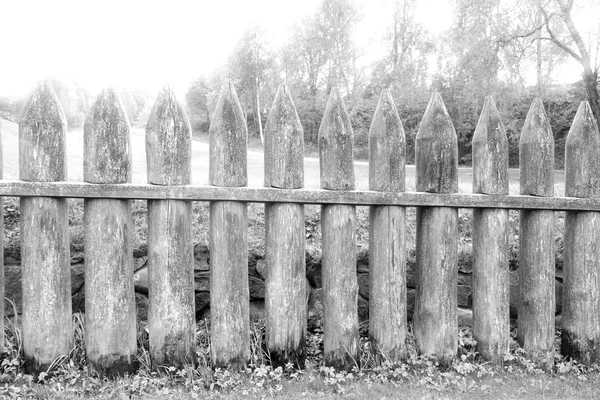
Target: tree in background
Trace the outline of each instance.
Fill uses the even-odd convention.
[[[207,133],[210,125],[210,118],[209,105],[208,101],[211,89],[208,82],[203,75],[192,82],[186,91],[185,98],[187,107],[187,111],[193,130],[197,132]]]
[[[540,1],[536,4],[543,16],[543,22],[547,35],[542,38],[549,41],[574,59],[581,65],[583,82],[587,97],[597,122],[600,127],[600,94],[599,90],[600,52],[600,22],[597,26],[595,32],[591,32],[586,43],[574,21],[572,15],[574,8],[574,0],[553,0],[549,1]],[[596,12],[600,12],[600,4],[597,0],[587,2],[587,6],[595,6]],[[554,29],[555,23],[564,26],[566,32],[562,35]],[[581,6],[584,0],[578,4]]]
[[[300,118],[303,124],[306,140],[316,142],[325,102],[332,87],[337,86],[347,97],[347,105],[351,114],[360,101],[363,85],[361,72],[356,66],[357,54],[355,36],[356,25],[359,20],[359,13],[354,2],[347,0],[323,0],[317,11],[294,26],[289,42],[281,51],[281,67],[293,93]]]
[[[386,52],[383,57],[374,63],[369,84],[365,90],[365,99],[369,100],[373,111],[382,89],[389,88],[395,101],[402,118],[406,135],[407,155],[408,162],[414,162],[414,140],[420,121],[420,117],[427,104],[430,94],[429,69],[429,59],[435,50],[435,39],[416,18],[417,0],[399,0],[394,3],[389,26],[382,40],[385,45]]]
[[[273,53],[269,50],[264,31],[258,27],[251,27],[245,33],[236,46],[229,60],[228,67],[229,76],[233,81],[236,87],[237,92],[243,107],[245,106],[246,114],[248,118],[252,116],[253,125],[255,134],[261,138],[261,143],[264,142],[261,112],[261,90],[266,82],[272,85],[275,83],[266,79],[275,64]],[[274,90],[270,90],[272,102]]]

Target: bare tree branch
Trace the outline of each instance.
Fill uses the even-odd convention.
[[[553,14],[549,16],[545,9],[539,6],[539,10],[542,14],[544,18],[546,29],[550,37],[548,38],[541,38],[545,40],[549,40],[568,54],[572,56],[574,59],[580,63],[582,63],[582,57],[578,55],[575,51],[570,48],[558,39],[553,32],[550,27],[550,23],[551,17],[555,15]]]

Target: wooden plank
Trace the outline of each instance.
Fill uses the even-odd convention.
[[[322,269],[324,320],[324,361],[326,365],[339,369],[349,370],[359,365],[358,308],[357,310],[358,288],[356,272],[356,210],[354,206],[336,205],[324,205],[321,210],[322,250]],[[319,131],[319,145],[321,172],[321,188],[335,191],[355,188],[353,162],[353,133],[351,124],[340,94],[337,88],[333,88],[330,95]]]
[[[533,361],[545,370],[551,370],[554,360],[555,269],[554,250],[554,212],[544,210],[540,211],[522,210],[520,214],[519,259],[520,300],[518,308],[518,331],[517,340]],[[540,98],[535,98],[529,111],[521,133],[520,146],[521,194],[552,197],[554,188],[553,175],[554,149],[551,129]]]
[[[153,366],[168,365],[180,368],[196,362],[194,269],[192,223],[192,202],[176,200],[149,200],[148,205],[148,236],[149,306],[148,313],[150,357]],[[185,111],[170,88],[164,87],[158,95],[146,127],[146,139],[148,174],[149,183],[164,185],[189,184],[191,176],[191,128]]]
[[[507,210],[489,209],[473,209],[473,333],[477,343],[477,350],[484,359],[500,363],[509,350],[510,340],[509,291],[509,272],[508,247],[509,227]],[[485,194],[508,194],[508,142],[506,132],[492,96],[485,98],[482,112],[473,137],[472,149],[473,173],[473,192]]]
[[[600,362],[600,212],[567,212],[565,218],[564,248],[563,309],[561,340],[561,353],[587,365]],[[568,196],[595,198],[600,197],[600,161],[598,157],[600,150],[600,133],[588,102],[581,102],[566,140],[565,173],[565,191]]]
[[[4,331],[5,303],[5,284],[4,251],[4,239],[0,243],[0,343],[4,343],[5,336]],[[3,152],[1,134],[0,135],[0,178],[3,178]],[[3,197],[0,197],[0,220],[4,221],[4,202]],[[0,237],[4,238],[4,222],[0,223]],[[0,120],[0,134],[2,130],[2,123]]]
[[[223,367],[227,366],[237,369],[244,369],[250,357],[249,336],[249,311],[247,215],[247,204],[243,202],[215,201],[210,204],[210,252],[211,344],[213,367]],[[211,185],[229,187],[243,186],[247,185],[247,126],[233,84],[230,82],[225,84],[221,93],[209,128],[210,142],[209,180]]]
[[[407,192],[343,191],[336,191],[317,189],[282,189],[255,187],[221,187],[188,185],[184,186],[164,186],[140,184],[90,184],[82,182],[31,182],[0,180],[0,196],[13,197],[46,197],[165,200],[210,201],[234,201],[264,203],[340,204],[361,206],[378,205],[395,205],[409,207],[430,206],[460,208],[476,208],[521,209],[565,211],[600,211],[600,198],[551,197],[542,197],[522,195],[489,195],[458,193],[445,194],[441,193]]]
[[[265,289],[266,339],[272,364],[283,366],[290,363],[303,368],[305,357],[305,342],[307,319],[306,269],[305,262],[305,233],[304,204],[274,203],[265,206],[265,256],[266,266]],[[303,130],[287,85],[282,84],[279,88],[268,117],[265,129],[265,186],[291,189],[300,188],[304,185],[303,168],[304,153]]]
[[[322,189],[337,190],[353,190],[355,187],[355,179],[353,159],[353,150],[354,136],[351,123],[341,96],[337,87],[333,87],[331,91],[323,116],[319,131],[320,184]]]
[[[369,241],[369,333],[371,349],[378,364],[385,361],[398,362],[405,358],[407,353],[406,344],[407,325],[405,246],[405,208],[397,206],[372,206],[370,210]],[[373,119],[369,133],[369,186],[371,190],[396,192],[405,191],[405,136],[401,121],[389,90],[385,89],[381,94]]]
[[[85,242],[84,246],[86,266],[85,272],[86,346],[88,364],[102,374],[119,375],[136,372],[138,366],[136,334],[136,308],[134,294],[132,241],[131,236],[132,225],[131,204],[129,200],[99,198],[89,198],[84,201],[84,226]],[[130,128],[126,113],[116,92],[111,87],[101,91],[92,105],[84,125],[84,178],[87,182],[117,184],[131,182],[131,169]]]
[[[415,307],[413,316],[414,330],[418,353],[437,357],[442,364],[450,364],[456,355],[458,331],[457,324],[458,234],[458,210],[453,208],[431,207],[417,208],[416,251],[416,288]],[[456,133],[441,97],[438,93],[434,93],[427,107],[416,137],[415,157],[417,190],[426,192],[445,193],[454,193],[458,191],[458,149]]]
[[[67,199],[30,197],[21,199],[21,233],[23,312],[23,348],[26,371],[34,375],[47,369],[57,357],[68,355],[73,343],[70,271],[70,258]],[[19,146],[20,152],[19,173],[22,180],[44,181],[66,180],[65,138],[67,129],[65,117],[57,97],[49,81],[44,81],[38,85],[26,103],[19,124]]]
[[[295,189],[304,187],[304,150],[303,129],[290,92],[286,84],[279,85],[279,87],[268,117],[265,128],[265,150],[264,155],[265,177],[265,187],[270,187],[288,189]]]

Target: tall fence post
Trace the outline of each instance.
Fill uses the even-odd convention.
[[[196,359],[194,270],[192,224],[192,203],[188,201],[172,200],[149,200],[148,205],[148,247],[149,293],[150,300],[148,316],[150,356],[154,367],[166,364],[170,366],[181,367],[187,364],[194,364]],[[170,88],[166,87],[159,92],[146,127],[147,182],[157,185],[189,185],[191,180],[191,166],[192,148],[191,127],[186,113]]]
[[[210,205],[210,282],[211,316],[211,347],[214,367],[229,366],[236,368],[244,368],[250,356],[249,341],[249,307],[247,215],[247,204],[243,202],[229,201],[212,201]],[[238,187],[247,185],[247,128],[244,116],[233,84],[229,82],[224,85],[217,103],[210,126],[210,150],[209,179],[211,186]]]
[[[554,244],[554,212],[550,210],[522,210],[520,214],[519,261],[520,298],[518,310],[518,329],[517,340],[533,361],[548,370],[553,366],[555,326],[555,267]],[[535,98],[531,106],[521,133],[519,148],[520,158],[520,194],[525,195],[552,197],[554,193],[554,145],[552,132],[541,99]]]
[[[504,355],[508,353],[510,341],[509,288],[508,236],[509,232],[508,217],[508,209],[473,209],[473,333],[477,343],[477,351],[485,360],[501,361]],[[506,132],[493,99],[491,96],[487,96],[472,140],[473,189],[473,193],[492,195],[509,195],[508,177],[508,142]]]
[[[566,212],[563,256],[564,264],[561,352],[565,356],[569,356],[587,365],[600,362],[600,213],[596,212]],[[565,171],[565,195],[569,197],[590,198],[598,199],[600,195],[600,161],[597,156],[600,152],[600,133],[588,102],[581,102],[566,140]]]
[[[58,356],[68,355],[73,343],[70,271],[70,249],[68,230],[68,208],[66,199],[42,197],[22,197],[20,201],[23,307],[23,348],[27,372],[37,373],[46,369]],[[66,164],[66,119],[57,97],[49,81],[38,84],[26,104],[19,125],[19,174],[21,180],[36,182],[65,181],[67,173]]]
[[[4,337],[5,339],[4,330],[5,304],[5,281],[4,254],[4,240],[0,240],[0,282],[2,282],[0,285],[0,351],[4,353]],[[0,195],[0,237],[4,238],[4,199]],[[1,120],[0,122],[0,179],[3,179],[3,152],[1,136]]]
[[[385,360],[397,362],[406,357],[406,341],[407,325],[405,247],[405,207],[395,206],[370,206],[369,244],[369,334],[373,353],[378,363]],[[405,163],[406,155],[405,136],[402,124],[390,92],[386,89],[382,91],[369,132],[369,188],[374,191],[397,192],[405,192]]]
[[[357,310],[358,288],[356,269],[356,207],[350,205],[335,204],[322,206],[321,213],[322,245],[322,275],[324,314],[324,360],[326,365],[348,370],[359,364],[358,308]],[[320,184],[322,189],[335,190],[355,190],[355,181],[353,158],[353,146],[354,136],[350,120],[338,89],[334,87],[331,91],[319,130]]]
[[[441,207],[418,207],[417,211],[416,242],[416,289],[415,306],[413,319],[415,336],[419,353],[426,355],[437,356],[442,364],[449,364],[456,355],[458,330],[457,326],[458,234],[458,212],[457,208]],[[435,193],[458,193],[458,169],[457,165],[458,151],[456,133],[441,97],[438,93],[434,93],[427,107],[416,137],[415,155],[417,191]]]
[[[265,228],[266,232],[265,247],[266,272],[265,287],[266,313],[266,339],[272,362],[276,365],[285,365],[290,362],[300,366],[304,365],[305,356],[304,352],[307,318],[304,204],[273,203],[265,205]],[[302,188],[304,183],[304,153],[303,130],[287,85],[281,84],[278,90],[266,123],[265,132],[265,187],[292,189]]]
[[[134,372],[137,368],[136,305],[134,295],[132,237],[132,213],[130,200],[110,199],[85,199],[84,204],[85,263],[86,347],[88,362],[97,371],[111,375],[121,375]],[[131,163],[130,126],[125,110],[116,92],[111,87],[102,90],[93,102],[84,125],[84,182],[99,184],[110,183],[114,184],[131,182]]]

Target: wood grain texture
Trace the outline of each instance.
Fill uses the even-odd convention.
[[[85,235],[84,250],[86,264],[85,277],[86,345],[88,364],[100,373],[111,376],[134,372],[138,368],[136,333],[136,307],[134,294],[131,201],[106,199],[102,195],[95,199],[85,199],[84,204],[84,231]],[[131,151],[129,122],[122,104],[114,89],[108,88],[100,92],[92,105],[84,126],[84,180],[91,183],[123,184],[131,181]]]
[[[146,149],[148,182],[152,184],[165,185],[185,185],[190,183],[191,176],[192,138],[192,130],[185,110],[178,100],[170,87],[165,87],[159,93],[150,114],[146,128]]]
[[[542,368],[548,370],[553,366],[555,325],[555,273],[554,242],[554,213],[550,211],[529,211],[523,210],[520,217],[519,256],[519,289],[520,299],[518,309],[518,334],[517,339],[530,358]]]
[[[509,235],[508,210],[486,209],[475,209],[473,215],[473,334],[477,342],[477,350],[484,359],[496,362],[501,362],[504,355],[508,354],[510,342],[509,290],[510,286],[509,277],[508,241]]]
[[[520,195],[489,195],[458,193],[442,194],[419,192],[377,192],[365,190],[361,191],[336,191],[317,189],[282,189],[258,187],[238,187],[234,188],[193,185],[179,186],[166,186],[139,184],[105,184],[97,185],[80,182],[42,182],[0,181],[0,196],[19,197],[103,198],[112,199],[177,200],[198,201],[233,201],[263,203],[339,204],[363,206],[376,205],[395,205],[409,207],[430,206],[434,207],[520,209],[567,211],[600,211],[600,198],[542,197]]]
[[[95,199],[84,201],[85,270],[86,347],[88,364],[98,372],[112,376],[135,372],[137,368],[136,306],[134,295],[132,241],[131,237],[133,226],[132,221],[131,204],[128,200]]]
[[[413,329],[418,350],[420,354],[438,357],[440,363],[447,365],[451,363],[457,352],[457,340],[458,336],[457,315],[458,254],[458,210],[453,208],[435,207],[417,208],[417,237],[415,281],[416,285],[416,293],[413,320]]]
[[[458,193],[458,147],[456,133],[440,94],[436,92],[432,95],[418,130],[415,142],[416,190],[420,192],[441,193]]]
[[[21,260],[23,317],[22,321],[23,347],[26,369],[29,373],[36,374],[46,370],[58,356],[68,356],[73,344],[70,259],[68,227],[68,211],[66,199],[45,198],[23,198],[20,203],[21,217]]]
[[[563,260],[564,264],[561,345],[561,352],[564,356],[572,358],[585,365],[589,365],[600,362],[600,213],[594,212],[567,212],[565,220],[565,230]]]
[[[335,86],[331,91],[319,130],[319,139],[320,183],[322,189],[337,190],[351,190],[355,189],[355,179],[353,159],[353,153],[354,135],[349,117],[338,89]]]
[[[494,101],[491,96],[487,96],[484,102],[483,109],[473,136],[472,147],[473,182],[473,193],[490,194],[499,195],[497,194],[507,195],[509,191],[508,168],[509,164],[508,159],[508,141],[505,128],[502,122]]]
[[[484,359],[500,363],[508,353],[510,341],[508,237],[509,233],[508,214],[507,210],[489,209],[473,210],[473,334],[477,341],[477,350]],[[473,170],[473,192],[493,195],[508,194],[508,144],[506,132],[492,97],[488,95],[485,99],[482,112],[474,134],[472,148]]]
[[[210,268],[211,332],[211,346],[213,366],[218,367],[228,366],[237,369],[244,369],[250,357],[249,339],[248,243],[247,232],[248,227],[247,204],[242,202],[215,201],[210,203],[210,220],[209,241],[211,256]],[[245,119],[232,82],[224,86],[216,106],[209,130],[210,136],[209,180],[211,185],[229,187],[243,186],[247,185],[247,129]]]
[[[405,235],[405,208],[396,206],[379,206],[370,208],[369,253],[369,335],[373,352],[378,363],[386,361],[397,362],[405,358],[407,354],[406,340],[407,328]]]
[[[565,218],[564,250],[563,257],[564,264],[561,345],[561,352],[564,356],[571,357],[584,364],[589,365],[600,362],[600,212],[567,212]],[[576,115],[566,140],[565,173],[565,191],[568,196],[597,198],[600,194],[600,162],[597,157],[600,152],[600,134],[588,102],[582,102]]]
[[[303,368],[306,355],[305,350],[305,341],[307,321],[307,301],[306,282],[304,206],[299,204],[282,204],[277,203],[265,205],[265,229],[266,233],[265,248],[266,273],[265,282],[266,330],[266,339],[272,363],[283,366],[290,362]]]
[[[178,367],[196,363],[196,342],[194,274],[192,222],[192,203],[178,200],[155,200],[148,202],[148,236],[149,304],[148,314],[150,355],[153,366],[168,365]]]
[[[528,195],[552,197],[554,194],[554,140],[549,121],[546,115],[542,101],[537,97],[531,105],[521,132],[519,147],[520,183],[520,193],[524,195]]]
[[[322,274],[324,317],[324,361],[326,365],[341,369],[349,370],[360,362],[358,355],[359,348],[358,331],[358,286],[356,272],[356,210],[354,206],[342,205],[323,205],[321,209],[322,255]],[[338,89],[332,88],[319,131],[319,144],[321,188],[332,190],[351,190],[355,188],[355,182],[353,160],[353,144],[354,136],[349,118]]]
[[[26,371],[34,375],[47,369],[57,357],[68,355],[73,343],[68,222],[67,200],[56,198],[21,198],[21,233],[23,312],[23,349]],[[21,179],[45,181],[66,180],[66,138],[66,120],[58,99],[50,83],[45,81],[38,85],[26,103],[19,124],[19,174]]]
[[[235,369],[245,368],[250,356],[249,339],[249,301],[248,268],[247,207],[245,203],[235,202],[210,202],[210,236],[209,240],[210,252],[211,341],[211,348],[214,367],[229,367]]]
[[[283,84],[279,87],[268,117],[265,128],[265,150],[264,154],[265,166],[265,187],[270,187],[291,189],[304,187],[304,136],[303,129],[287,85]]]
[[[324,316],[323,320],[324,336],[324,361],[326,365],[338,369],[349,370],[360,364],[359,351],[358,318],[357,302],[358,298],[358,286],[356,272],[356,211],[354,206],[340,205],[324,205],[321,209],[322,251],[322,275]]]
[[[209,129],[210,143],[209,181],[211,185],[225,187],[247,186],[247,128],[243,111],[241,107],[233,84],[229,82],[223,86],[213,114]]]
[[[149,298],[150,302],[148,311],[150,356],[153,366],[168,365],[179,367],[196,363],[195,329],[195,302],[192,223],[192,202],[173,200],[154,200],[148,202],[148,244]],[[152,110],[146,129],[146,148],[149,183],[161,185],[184,185],[190,183],[191,173],[191,128],[185,111],[169,87],[165,87],[159,93]]]
[[[519,258],[520,300],[518,308],[518,335],[517,340],[532,360],[545,370],[551,370],[554,361],[555,293],[554,227],[554,215],[553,211],[521,210],[520,215]],[[522,130],[520,140],[520,193],[530,195],[552,197],[554,192],[554,145],[553,136],[541,100],[537,98],[533,101]]]
[[[437,356],[442,364],[450,364],[457,353],[457,296],[458,264],[457,254],[458,238],[458,210],[444,207],[423,208],[417,208],[416,247],[416,286],[415,307],[413,317],[414,331],[418,353],[428,355]],[[456,133],[441,97],[438,93],[434,93],[428,105],[416,137],[415,155],[417,190],[436,193],[454,193],[458,191],[458,174],[457,161],[458,147]]]
[[[51,83],[46,80],[38,84],[28,99],[23,109],[19,123],[19,179],[26,181],[67,181],[66,158],[66,137],[67,125],[66,118]]]
[[[307,316],[304,205],[296,204],[274,203],[265,206],[265,254],[266,268],[265,285],[266,339],[272,364],[284,366],[290,362],[300,367],[304,365]],[[302,187],[304,183],[303,168],[304,151],[303,130],[287,86],[283,84],[279,88],[268,118],[265,131],[265,186],[290,189]]]
[[[401,121],[389,90],[385,89],[381,94],[371,125],[369,133],[369,189],[375,191],[403,192],[405,188],[405,173],[406,153],[405,134]]]
[[[131,160],[130,127],[128,117],[119,97],[113,88],[104,89],[98,94],[90,108],[84,124],[84,153],[83,157],[84,163],[83,173],[85,182],[94,183],[126,183],[131,182]]]
[[[406,357],[406,336],[407,332],[405,242],[405,208],[396,206],[376,206],[370,208],[369,243],[369,335],[376,362],[380,363],[386,361],[397,362]],[[369,133],[369,186],[371,190],[399,192],[405,190],[405,163],[406,155],[404,130],[389,90],[384,90],[381,94]]]

